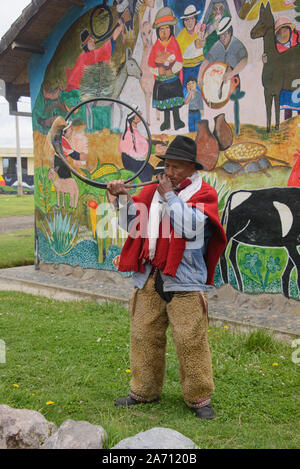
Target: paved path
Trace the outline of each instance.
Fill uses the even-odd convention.
[[[115,272],[87,270],[83,270],[79,266],[75,269],[70,266],[48,266],[46,270],[36,270],[34,266],[17,267],[8,269],[0,269],[0,290],[16,290],[61,300],[95,300],[99,302],[114,300],[121,302],[127,307],[132,288],[131,280]],[[293,337],[300,337],[300,302],[286,299],[281,295],[250,295],[239,293],[227,284],[209,294],[209,315],[212,323],[219,325],[228,325],[239,330],[246,330],[258,328],[263,328],[273,332],[278,338],[291,341]],[[17,231],[34,227],[34,214],[29,216],[11,217],[0,218],[0,233]]]
[[[84,270],[79,267],[74,269],[69,266],[51,266],[52,271],[35,270],[34,266],[27,266],[0,270],[0,290],[15,290],[48,297],[59,300],[91,300],[100,302],[115,300],[123,303],[127,307],[132,288],[130,277],[125,278],[116,272]],[[300,337],[300,301],[289,300],[280,295],[250,295],[239,293],[230,286],[228,285],[215,289],[209,295],[209,315],[212,325],[229,325],[230,328],[245,331],[259,328],[263,328],[273,332],[279,338],[291,342],[293,338]]]
[[[2,217],[0,219],[0,233],[14,232],[16,231],[28,229],[34,227],[34,215],[30,215],[26,216],[22,216]]]

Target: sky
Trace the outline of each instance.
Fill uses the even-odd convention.
[[[9,116],[9,107],[5,98],[0,96],[0,148],[12,147],[16,147],[16,129],[15,116]],[[28,0],[13,0],[10,2],[6,2],[2,0],[0,2],[0,39],[8,31],[12,23],[21,15],[22,11],[32,1]],[[20,139],[21,148],[32,148],[33,146],[31,117],[19,117]],[[31,112],[30,101],[30,97],[21,97],[18,106],[19,111]]]

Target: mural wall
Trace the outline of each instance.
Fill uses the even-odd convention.
[[[93,97],[111,97],[121,99],[140,112],[150,127],[152,138],[151,158],[135,182],[152,180],[161,154],[176,135],[185,134],[197,140],[198,159],[205,168],[201,176],[218,191],[220,216],[228,237],[228,246],[216,271],[215,286],[230,283],[236,289],[250,293],[278,293],[299,300],[300,284],[300,202],[300,145],[299,141],[300,121],[300,2],[287,0],[195,0],[125,0],[107,1],[86,0],[86,7],[82,10],[75,8],[61,21],[46,42],[46,56],[33,58],[30,65],[35,161],[35,204],[40,258],[47,263],[61,263],[97,269],[116,270],[121,248],[128,234],[117,227],[117,215],[109,202],[107,192],[87,185],[73,175],[55,155],[49,141],[49,130],[57,116],[65,116],[74,105]],[[102,182],[129,177],[135,174],[143,163],[149,144],[143,122],[126,107],[106,102],[93,102],[79,108],[72,116],[72,123],[65,131],[62,143],[66,159],[80,173],[90,179]],[[105,201],[106,213],[101,210]]]

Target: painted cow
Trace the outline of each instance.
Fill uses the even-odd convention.
[[[289,298],[289,282],[292,269],[296,266],[298,290],[300,295],[300,255],[296,247],[300,244],[300,188],[294,187],[283,187],[279,188],[270,188],[255,190],[241,190],[233,192],[227,200],[222,217],[222,221],[228,240],[231,244],[229,256],[236,278],[239,290],[243,291],[242,277],[237,264],[237,250],[240,243],[252,246],[285,248],[288,254],[288,261],[282,276],[282,291],[285,296]],[[228,268],[224,252],[221,258],[221,274],[224,282],[228,284]]]

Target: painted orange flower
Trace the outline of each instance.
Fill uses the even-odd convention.
[[[90,216],[92,228],[93,234],[95,238],[96,231],[96,229],[97,219],[96,210],[99,204],[94,200],[90,200],[88,203],[88,205],[90,212]]]
[[[96,209],[97,208],[99,204],[94,200],[90,200],[88,203],[88,207],[94,209]]]
[[[118,268],[120,260],[120,255],[119,255],[115,257],[114,258],[112,262],[113,266],[116,268]]]

